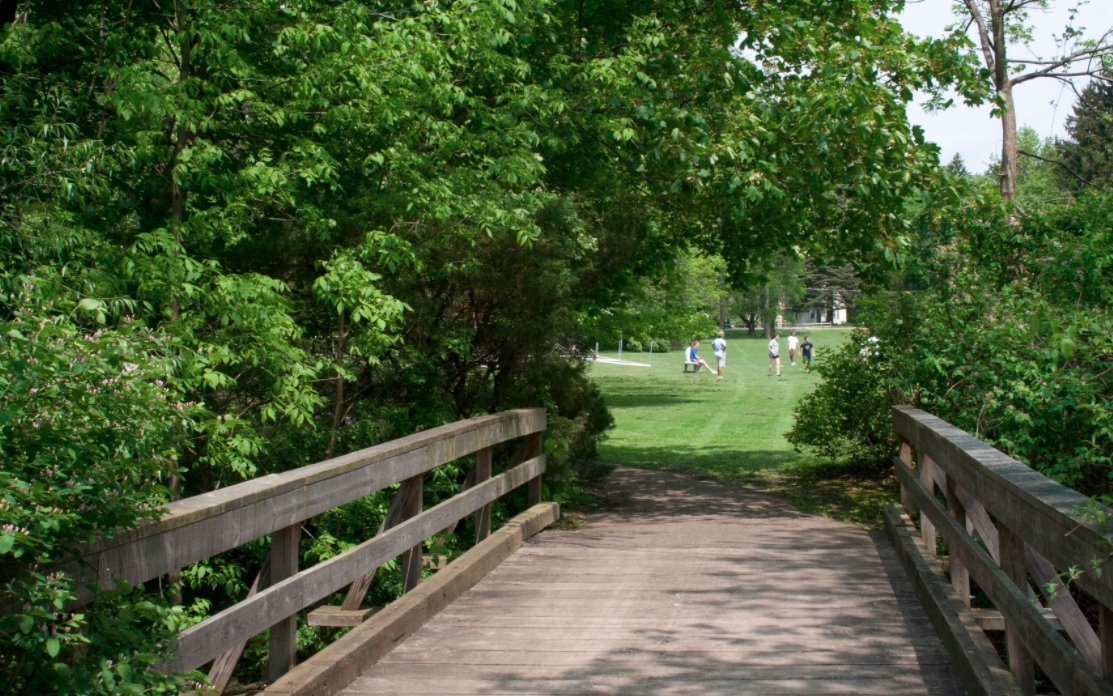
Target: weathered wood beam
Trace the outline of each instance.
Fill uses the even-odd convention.
[[[417,587],[421,580],[422,566],[423,539],[402,554],[401,563],[403,582],[403,593],[407,593]],[[407,480],[402,486],[407,490],[405,505],[403,511],[403,520],[413,519],[421,514],[423,503],[423,477],[419,475]]]
[[[937,417],[910,406],[896,406],[892,409],[896,434],[908,441],[916,451],[926,453],[972,497],[979,501],[993,518],[1005,525],[1056,567],[1089,566],[1092,562],[1105,563],[1111,558],[1111,539],[1098,524],[1082,520],[1077,512],[1082,506],[1093,507],[1089,498],[1058,483]],[[1113,606],[1113,572],[1084,573],[1075,583],[1105,606]],[[1104,507],[1103,511],[1113,517],[1113,510]]]
[[[919,480],[918,476],[895,457],[894,465],[900,483],[906,487],[922,514],[931,518],[946,541],[953,557],[960,561],[1005,617],[1020,644],[1031,654],[1045,672],[1063,693],[1113,696],[1113,687],[1042,617],[1039,607],[1028,598],[1027,587],[1018,587],[979,544],[969,535],[964,526],[951,516]],[[1023,547],[1019,555],[1023,563]]]
[[[481,483],[489,479],[492,473],[493,448],[488,447],[478,451],[473,471],[473,483]],[[481,507],[475,516],[476,544],[489,537],[491,530],[491,505]]]
[[[296,652],[297,616],[294,612],[269,627],[268,683],[272,683],[296,666]],[[299,555],[301,534],[301,523],[279,530],[272,534],[270,560],[270,576],[273,585],[295,576],[298,572]]]
[[[82,549],[76,557],[52,567],[51,572],[62,572],[75,580],[78,598],[69,605],[71,609],[94,599],[85,586],[91,584],[113,589],[115,577],[137,585],[285,528],[492,445],[545,430],[545,409],[523,409],[471,419],[439,427],[292,471],[262,477],[168,504],[162,519],[140,525],[137,529],[121,530]]]
[[[236,666],[246,646],[246,641],[237,644],[220,655],[214,660],[208,675],[212,690],[218,693],[223,693],[232,677]],[[266,588],[270,583],[269,569],[270,565],[270,558],[268,554],[248,591],[247,598],[255,595],[258,591]]]
[[[543,433],[539,431],[529,435],[526,439],[526,457],[529,458],[543,456]],[[529,480],[528,495],[528,503],[531,507],[542,503],[542,479],[540,473],[539,475]]]
[[[1071,639],[1074,645],[1090,665],[1101,669],[1101,646],[1098,636],[1051,564],[1036,551],[1025,544],[1025,558],[1028,570],[1044,596],[1051,610]]]
[[[178,639],[176,658],[159,666],[164,671],[187,671],[201,666],[225,650],[351,583],[388,560],[419,544],[452,522],[472,513],[544,472],[546,459],[542,456],[532,459],[469,490],[439,504],[377,537],[280,582],[182,632]]]

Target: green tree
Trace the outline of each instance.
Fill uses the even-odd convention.
[[[750,335],[754,335],[758,324],[762,325],[765,335],[769,336],[774,329],[777,318],[803,297],[805,290],[802,275],[804,266],[796,257],[786,254],[779,254],[767,263],[761,280],[748,289],[732,293],[730,301],[731,312],[740,316]]]
[[[860,293],[860,283],[854,268],[848,265],[809,263],[803,277],[803,283],[806,289],[796,307],[797,311],[813,311],[824,316],[827,322],[833,323],[836,310],[850,311],[853,307],[855,299]]]
[[[908,122],[904,108],[918,89],[934,92],[971,79],[958,42],[913,40],[892,20],[889,0],[758,3],[468,0],[436,3],[307,0],[301,3],[125,0],[26,1],[0,28],[0,331],[13,380],[2,398],[37,419],[29,395],[58,388],[57,407],[77,422],[71,454],[60,431],[44,446],[30,428],[6,427],[1,446],[20,462],[4,470],[28,490],[55,491],[53,457],[101,482],[127,476],[133,487],[104,486],[95,506],[52,491],[41,508],[12,492],[1,509],[4,604],[31,607],[0,633],[0,669],[8,691],[106,693],[131,679],[151,691],[176,689],[176,681],[143,669],[168,649],[162,633],[130,632],[115,619],[158,624],[192,621],[235,600],[261,560],[257,547],[245,548],[184,572],[183,607],[171,608],[172,592],[143,597],[126,590],[77,614],[57,611],[67,580],[35,575],[88,533],[136,524],[173,495],[191,495],[488,410],[543,403],[553,412],[549,449],[586,461],[610,420],[579,364],[558,356],[555,344],[575,344],[606,311],[683,292],[668,286],[694,252],[723,259],[732,286],[748,288],[779,253],[882,260],[900,246],[904,199],[939,187],[935,151]],[[316,540],[302,552],[314,562],[375,527],[384,501],[374,497],[310,523]],[[17,368],[47,348],[59,371],[133,380],[128,390],[91,397],[57,387],[51,371]],[[453,491],[464,475],[452,470],[429,488],[432,498]],[[33,320],[62,341],[39,346],[23,322]],[[550,495],[569,482],[554,458]],[[107,636],[97,650],[79,649],[80,635]],[[101,356],[94,347],[107,336],[122,348]],[[121,399],[119,431],[104,419]],[[64,623],[74,640],[49,642]],[[111,685],[102,677],[109,660],[118,667]],[[304,644],[322,639],[305,627]],[[386,581],[372,592],[390,597]]]
[[[956,153],[948,163],[946,166],[946,170],[952,175],[958,177],[963,177],[969,175],[969,172],[963,159],[960,154]]]
[[[1057,154],[1062,166],[1056,171],[1061,186],[1077,193],[1091,187],[1108,189],[1113,188],[1113,82],[1109,78],[1111,74],[1108,70],[1102,77],[1091,82],[1082,90],[1071,114],[1066,121],[1067,139],[1056,144]]]
[[[1085,28],[1074,26],[1075,13],[1071,11],[1071,19],[1058,40],[1056,55],[1049,57],[1026,55],[1022,58],[1011,57],[1010,47],[1031,43],[1034,26],[1030,21],[1031,13],[1048,9],[1053,3],[1049,0],[1019,0],[1003,3],[998,0],[963,0],[953,5],[965,29],[974,28],[988,77],[998,101],[994,114],[1002,119],[1002,146],[1000,158],[999,187],[1002,200],[1011,201],[1016,198],[1020,147],[1018,140],[1018,122],[1013,93],[1016,87],[1035,79],[1050,78],[1070,83],[1079,77],[1100,75],[1106,60],[1113,58],[1113,27],[1100,30],[1095,38],[1085,38]]]

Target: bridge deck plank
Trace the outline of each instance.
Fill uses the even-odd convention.
[[[667,473],[620,469],[610,477],[610,511],[591,516],[583,530],[544,532],[343,691],[348,696],[382,693],[417,694],[647,694],[663,696],[695,694],[963,694],[949,661],[885,538],[854,527],[796,511],[771,498]]]

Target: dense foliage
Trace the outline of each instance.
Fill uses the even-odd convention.
[[[0,386],[0,454],[3,458],[0,551],[5,612],[0,628],[0,684],[10,693],[174,691],[177,681],[145,669],[165,655],[168,633],[241,597],[267,551],[263,540],[183,570],[180,589],[165,582],[109,594],[77,614],[67,610],[68,580],[50,575],[50,565],[79,542],[152,517],[162,503],[483,412],[528,405],[550,408],[548,496],[573,496],[575,471],[590,475],[594,446],[612,421],[579,362],[562,356],[613,308],[629,308],[677,278],[693,249],[728,261],[736,283],[759,277],[774,252],[796,249],[873,264],[894,254],[904,233],[903,200],[934,182],[934,153],[904,116],[913,89],[938,89],[972,74],[955,42],[912,41],[890,17],[899,2],[782,0],[777,3],[515,0],[410,3],[365,1],[30,1],[5,4],[0,33]],[[303,564],[317,562],[364,538],[386,511],[386,492],[312,520],[303,547]],[[427,488],[430,504],[458,489],[465,472],[453,464],[436,473]],[[383,602],[398,591],[398,574],[383,572],[368,601]],[[265,654],[262,641],[248,645],[242,677],[253,678]],[[331,634],[303,626],[298,644],[309,653]],[[665,318],[701,322],[691,301]]]
[[[815,389],[802,397],[795,410],[793,427],[786,435],[789,442],[799,449],[805,448],[822,457],[832,460],[860,463],[884,462],[893,451],[891,408],[894,399],[890,390],[891,376],[891,362],[883,358],[880,341],[863,330],[856,330],[850,341],[835,349],[819,349],[813,369],[824,379]]]
[[[1074,192],[1081,192],[1090,188],[1113,189],[1113,82],[1105,80],[1093,80],[1081,91],[1073,113],[1066,121],[1067,139],[1056,143],[1059,166],[1054,169],[1063,187]]]
[[[1021,141],[1030,140],[1033,153],[1047,155],[1044,159],[1029,158],[1021,168],[1017,200],[1024,214],[1014,217],[996,202],[992,168],[986,177],[968,176],[958,183],[968,194],[958,206],[922,210],[922,223],[903,272],[862,301],[861,323],[869,328],[824,367],[825,382],[801,404],[791,439],[832,458],[884,458],[893,448],[887,410],[892,402],[913,404],[946,419],[1061,482],[1093,495],[1113,490],[1113,406],[1109,380],[1113,364],[1113,284],[1113,195],[1093,188],[1074,194],[1073,188],[1059,188],[1054,146],[1022,131]],[[867,335],[878,341],[866,346]],[[853,390],[863,398],[850,399]],[[1105,155],[1095,148],[1095,159]]]

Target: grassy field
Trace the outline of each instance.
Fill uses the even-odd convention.
[[[759,486],[783,496],[801,508],[870,526],[878,524],[880,504],[895,498],[896,489],[890,475],[873,467],[854,467],[821,462],[810,456],[794,451],[783,435],[792,427],[794,405],[818,382],[817,373],[806,374],[798,355],[796,367],[789,364],[784,332],[781,339],[782,377],[767,377],[767,338],[748,338],[743,331],[728,331],[728,358],[722,383],[710,373],[683,374],[683,353],[623,353],[624,360],[652,363],[650,368],[595,363],[591,375],[603,392],[617,425],[599,449],[602,460],[616,464],[644,468],[666,468],[743,485]],[[849,330],[827,329],[808,333],[817,348],[837,346],[849,337]],[[715,366],[709,339],[701,342],[700,356]],[[605,357],[617,357],[617,353],[603,353]]]

